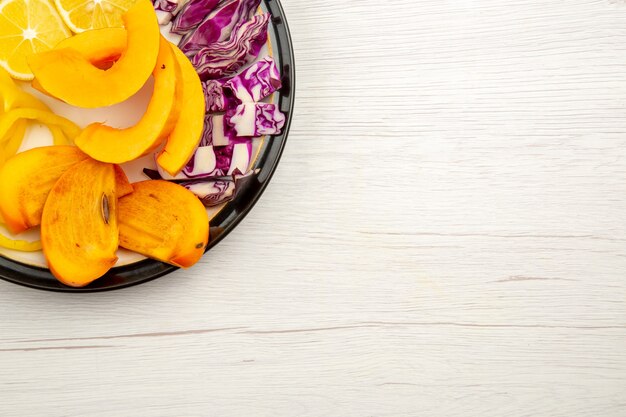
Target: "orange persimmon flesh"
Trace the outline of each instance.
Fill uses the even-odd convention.
[[[120,57],[108,70],[102,70],[91,64],[89,57],[91,53],[69,48],[56,49],[29,56],[28,62],[37,80],[35,86],[39,86],[48,94],[76,107],[89,108],[105,107],[122,102],[138,92],[145,83],[154,69],[160,47],[160,33],[157,19],[151,0],[138,0],[123,16],[124,25],[127,32],[127,45]]]
[[[129,181],[123,169],[118,165],[114,165],[115,172],[116,186],[116,192],[117,198],[123,197],[133,192],[133,186]]]
[[[120,246],[143,255],[180,267],[187,268],[192,266],[201,258],[208,243],[209,221],[205,207],[195,195],[180,185],[162,180],[149,180],[133,184],[134,192],[118,201],[118,213],[120,237]]]
[[[90,159],[86,159],[67,170],[56,183],[49,194],[44,207],[41,225],[41,239],[44,254],[53,275],[64,284],[75,287],[83,287],[105,274],[117,262],[118,234],[117,213],[116,178],[114,166]]]
[[[176,176],[183,168],[192,156],[200,141],[204,125],[205,107],[205,97],[200,79],[195,69],[190,61],[178,47],[173,46],[174,53],[181,69],[181,80],[180,85],[182,90],[181,97],[182,106],[178,122],[168,137],[166,145],[157,158],[157,163],[172,176]]]
[[[84,152],[99,161],[119,164],[134,160],[155,150],[173,129],[177,121],[180,108],[177,93],[177,81],[180,76],[180,70],[170,44],[165,38],[161,38],[161,46],[157,63],[154,69],[154,84],[153,95],[142,119],[134,126],[124,129],[119,129],[98,123],[88,125],[76,139],[76,145]]]
[[[15,234],[22,232],[41,223],[42,212],[49,192],[62,175],[71,167],[88,158],[84,153],[74,146],[50,146],[32,149],[18,154],[8,160],[0,170],[0,211],[8,229]]]

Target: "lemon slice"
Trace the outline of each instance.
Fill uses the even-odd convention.
[[[136,0],[55,0],[55,4],[63,20],[66,24],[73,32],[78,33],[93,29],[98,29],[123,26],[122,19],[122,15],[134,4]]]
[[[52,49],[58,42],[70,36],[71,32],[67,29],[59,15],[49,0],[5,0],[0,3],[0,65],[4,68],[15,78],[23,80],[33,80],[33,75],[26,61],[28,55]]]

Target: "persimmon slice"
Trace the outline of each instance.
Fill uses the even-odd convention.
[[[0,170],[0,211],[8,229],[15,234],[22,232],[41,223],[43,208],[50,191],[62,175],[71,167],[89,157],[73,146],[49,146],[32,149],[18,154],[8,160]]]
[[[143,255],[180,267],[187,268],[192,266],[201,258],[208,243],[209,221],[205,207],[193,193],[178,184],[160,180],[150,180],[132,184],[135,192],[119,200],[118,211],[120,238],[120,246]]]
[[[116,186],[116,191],[118,199],[132,193],[134,189],[132,185],[129,181],[123,169],[118,165],[114,165],[115,172]]]
[[[88,159],[73,166],[65,172],[50,191],[44,207],[41,226],[41,239],[44,254],[53,275],[67,286],[83,287],[105,274],[117,261],[118,235],[116,181],[114,165]]]

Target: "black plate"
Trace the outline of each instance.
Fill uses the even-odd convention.
[[[229,234],[254,206],[267,186],[278,164],[285,146],[293,112],[295,79],[294,56],[290,34],[281,4],[278,0],[263,0],[264,4],[272,16],[272,24],[269,30],[274,31],[273,55],[280,59],[283,86],[278,95],[278,104],[287,117],[285,127],[282,134],[267,140],[256,164],[260,171],[258,175],[239,191],[237,197],[232,201],[211,221],[209,250]],[[151,260],[145,260],[131,265],[114,268],[106,275],[84,288],[74,288],[65,286],[55,279],[47,269],[35,267],[0,257],[0,279],[36,289],[65,292],[93,292],[119,289],[146,282],[175,271],[177,267]]]

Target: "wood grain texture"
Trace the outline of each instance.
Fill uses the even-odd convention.
[[[285,156],[266,194],[245,221],[195,268],[134,288],[106,294],[78,295],[43,293],[0,282],[0,416],[341,416],[626,417],[626,1],[616,0],[391,0],[380,2],[361,0],[283,0],[294,38],[298,69],[297,110]]]

